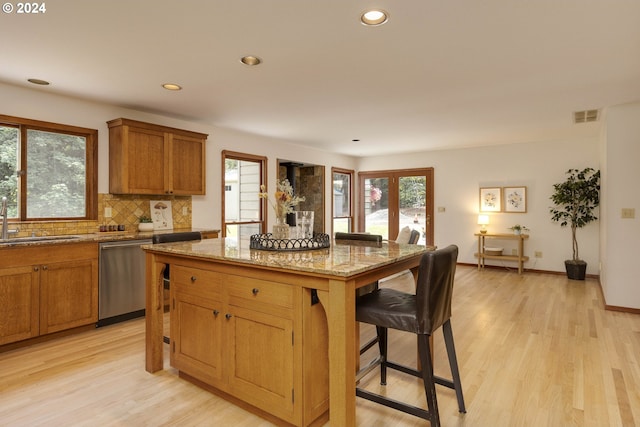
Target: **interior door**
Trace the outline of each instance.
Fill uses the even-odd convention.
[[[420,232],[419,244],[433,245],[433,168],[368,172],[359,172],[360,194],[358,230],[365,232],[382,235],[384,239],[394,240],[402,228],[407,226]]]

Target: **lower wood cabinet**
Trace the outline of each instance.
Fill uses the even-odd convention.
[[[0,300],[3,306],[0,312],[0,345],[35,337],[39,335],[39,289],[38,272],[31,266],[0,268]]]
[[[40,270],[40,334],[47,334],[93,323],[97,321],[97,291],[95,276],[98,270],[98,263],[97,258],[88,258],[79,260],[55,263],[42,263]]]
[[[306,425],[328,409],[328,383],[320,384],[314,391],[316,404],[311,412],[305,413],[305,400],[309,402],[312,391],[303,389],[304,362],[302,356],[302,288],[254,278],[249,278],[187,266],[171,264],[171,311],[170,315],[171,339],[170,364],[178,370],[288,422],[297,425]],[[313,367],[326,374],[328,362],[326,358]],[[326,349],[326,334],[324,344]]]
[[[228,361],[228,385],[231,394],[282,419],[291,420],[294,412],[294,366],[293,355],[294,349],[293,324],[292,320],[236,306],[229,306],[229,312],[231,316],[227,327]]]
[[[0,345],[11,343],[96,322],[98,317],[98,249],[96,243],[77,243],[54,246],[48,245],[19,248],[15,247],[0,249],[0,297],[3,307],[0,311]]]
[[[209,273],[205,271],[189,269],[179,266],[171,266],[170,305],[170,360],[172,366],[209,384],[216,386],[222,384],[222,366],[223,340],[224,307],[219,281]]]

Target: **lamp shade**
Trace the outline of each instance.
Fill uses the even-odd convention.
[[[478,215],[478,219],[477,224],[480,225],[488,225],[489,223],[489,216],[487,215]]]

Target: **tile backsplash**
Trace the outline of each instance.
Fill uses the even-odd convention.
[[[24,222],[9,225],[10,230],[17,228],[21,231],[14,236],[19,237],[50,235],[86,234],[98,232],[100,225],[125,225],[125,232],[137,231],[138,219],[141,215],[151,216],[150,201],[155,200],[171,201],[172,207],[173,227],[177,229],[182,228],[192,228],[192,215],[191,196],[164,196],[120,195],[99,193],[98,198],[98,221],[73,221],[75,220]],[[105,208],[111,208],[111,218],[105,218]]]
[[[191,196],[157,196],[125,195],[99,194],[98,201],[98,212],[99,218],[98,225],[125,225],[126,230],[137,229],[138,219],[141,215],[151,216],[150,203],[151,200],[159,200],[170,201],[172,206],[173,228],[190,228],[192,223]],[[104,216],[106,208],[111,208],[111,218],[105,218]],[[182,214],[184,210],[187,214]]]

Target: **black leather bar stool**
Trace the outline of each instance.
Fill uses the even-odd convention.
[[[397,370],[423,379],[428,410],[423,409],[364,390],[356,387],[356,396],[429,420],[432,427],[440,426],[435,384],[455,389],[460,413],[466,413],[454,344],[451,322],[451,302],[458,251],[457,246],[451,245],[442,249],[425,253],[420,262],[415,295],[387,288],[381,288],[358,298],[356,308],[356,321],[375,325],[378,333],[381,358],[380,364],[381,384],[386,385],[387,368]],[[414,333],[418,335],[418,351],[422,370],[420,371],[387,360],[387,332],[388,328]],[[453,380],[447,380],[434,375],[429,341],[430,335],[440,327],[442,328]]]
[[[152,237],[152,244],[167,243],[185,241],[190,241],[201,240],[201,232],[174,232],[176,233],[154,234]],[[163,272],[164,301],[168,300],[168,296],[167,294],[170,290],[170,267],[167,263]],[[171,339],[167,336],[163,336],[163,341],[168,344]],[[165,311],[166,313],[166,306]]]

